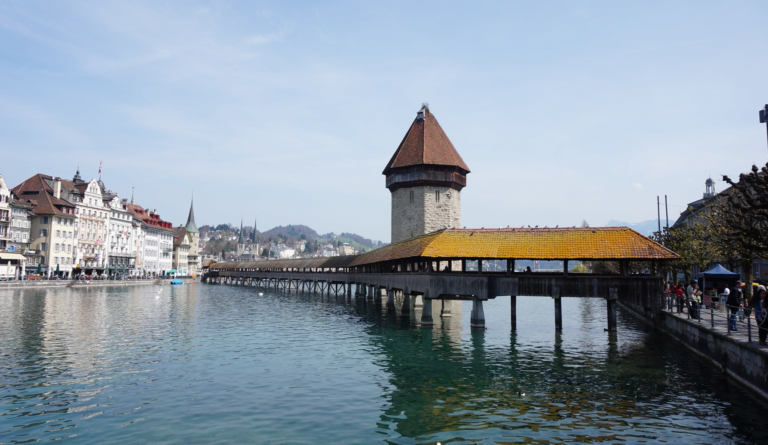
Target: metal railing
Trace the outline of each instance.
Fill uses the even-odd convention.
[[[665,309],[671,313],[686,314],[687,319],[692,319],[702,324],[703,319],[707,319],[711,328],[715,330],[721,330],[724,323],[727,335],[732,335],[734,331],[738,331],[740,325],[746,328],[746,341],[750,343],[753,341],[753,331],[757,331],[758,335],[761,331],[765,334],[768,333],[768,319],[761,326],[759,320],[753,320],[754,308],[745,308],[741,305],[737,307],[728,306],[724,303],[719,305],[713,302],[707,307],[697,302],[693,302],[686,299],[679,299],[673,295],[667,295],[665,298]],[[731,309],[737,310],[733,313]],[[702,311],[706,314],[702,316]]]

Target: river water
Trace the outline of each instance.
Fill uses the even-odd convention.
[[[564,327],[562,335],[555,335],[551,298],[518,298],[518,332],[510,332],[508,297],[486,303],[487,331],[469,330],[470,302],[454,302],[454,317],[440,322],[437,309],[435,328],[424,329],[362,301],[344,303],[344,299],[197,283],[180,286],[151,286],[40,290],[0,290],[0,444],[61,440],[71,443],[282,443],[286,444],[447,443],[664,443],[679,444],[768,443],[768,407],[661,334],[650,332],[634,319],[620,312],[618,336],[605,333],[605,302],[591,299],[563,299]]]

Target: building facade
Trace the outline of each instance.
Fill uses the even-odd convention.
[[[11,204],[10,238],[7,249],[11,251],[25,254],[29,252],[29,246],[31,231],[31,205],[26,204],[16,199],[12,199]]]
[[[134,216],[136,220],[141,221],[141,238],[137,243],[137,263],[138,275],[151,276],[162,276],[172,269],[173,239],[174,232],[171,223],[164,221],[155,210],[145,209],[139,205],[132,202],[126,205],[126,209]]]
[[[181,226],[176,229],[174,236],[172,268],[178,272],[176,273],[189,273],[189,254],[192,242],[190,234],[184,226]]]
[[[140,225],[134,223],[133,215],[127,210],[127,200],[121,200],[116,194],[109,203],[110,213],[110,218],[107,239],[107,253],[108,265],[113,271],[116,270],[120,273],[125,270],[126,275],[133,275],[136,267],[136,255]]]
[[[32,215],[29,236],[29,251],[39,256],[40,265],[39,269],[44,275],[51,276],[56,275],[66,278],[72,276],[73,264],[73,254],[76,248],[75,225],[77,217],[76,206],[71,203],[64,197],[65,192],[62,179],[41,174],[37,174],[11,190],[21,205],[29,207]]]
[[[427,106],[424,105],[389,162],[382,173],[386,176],[386,185],[391,193],[391,239],[393,243],[416,236],[447,228],[461,228],[461,207],[460,192],[466,185],[466,176],[470,171]]]
[[[0,177],[0,251],[5,251],[11,241],[11,192],[7,186],[1,174]]]
[[[82,274],[89,275],[100,274],[104,272],[108,263],[107,237],[111,210],[108,204],[104,202],[102,185],[97,180],[93,179],[89,182],[76,183],[72,189],[70,199],[76,205],[77,223],[75,229],[75,233],[77,245],[73,256],[75,265],[74,270],[75,274]]]

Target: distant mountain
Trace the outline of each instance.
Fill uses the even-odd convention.
[[[261,236],[274,237],[279,236],[283,238],[299,238],[302,234],[308,239],[314,239],[319,237],[317,232],[309,227],[304,225],[289,225],[287,226],[279,226],[260,233]]]
[[[650,220],[637,223],[629,223],[615,220],[611,220],[604,226],[613,227],[628,227],[646,236],[650,236],[651,235],[658,230],[658,220]]]

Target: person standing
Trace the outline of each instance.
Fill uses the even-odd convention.
[[[687,300],[689,308],[689,313],[692,318],[698,319],[698,308],[697,293],[698,285],[695,280],[691,280],[686,292],[687,296]]]
[[[726,307],[729,314],[728,321],[730,331],[737,331],[737,314],[741,305],[741,302],[736,288],[732,293],[726,286],[724,294],[727,294],[726,301]]]
[[[768,303],[765,298],[768,298],[768,292],[765,290],[760,290],[757,295],[757,300],[755,306],[754,305],[756,319],[759,330],[759,345],[766,345],[766,337],[768,337],[768,324],[766,321],[768,317],[766,316],[768,311],[766,311]]]
[[[683,309],[685,302],[684,286],[684,282],[680,281],[677,285],[675,292],[676,299],[677,305],[677,313],[683,313]]]

